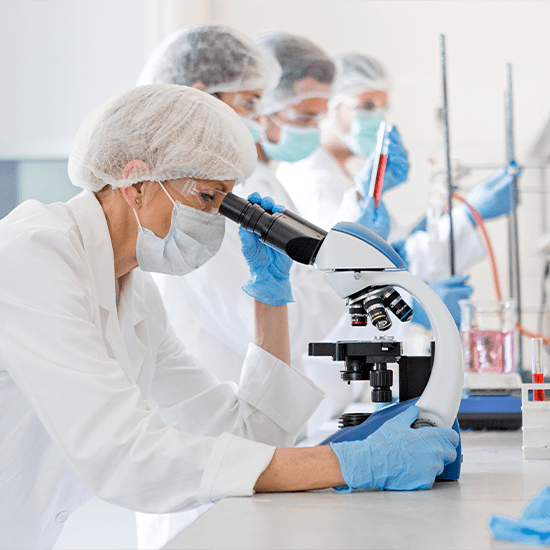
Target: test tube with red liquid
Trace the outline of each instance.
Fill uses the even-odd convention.
[[[374,195],[375,201],[375,206],[378,207],[380,202],[381,197],[384,178],[387,163],[388,155],[388,146],[385,139],[380,156],[378,167],[375,184],[375,191]]]
[[[378,207],[381,199],[384,176],[387,164],[388,150],[389,146],[385,137],[385,132],[386,126],[385,121],[382,121],[378,130],[377,139],[374,155],[374,160],[369,189],[369,197],[374,198],[376,207]]]
[[[534,384],[544,383],[544,376],[542,362],[543,342],[542,338],[532,338],[532,378]],[[533,390],[533,401],[545,401],[545,395],[544,390]]]

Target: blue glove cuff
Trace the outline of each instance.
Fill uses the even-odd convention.
[[[292,291],[289,279],[269,279],[269,281],[260,279],[257,275],[253,275],[250,280],[245,283],[242,288],[248,295],[260,302],[274,306],[282,306],[294,302]]]

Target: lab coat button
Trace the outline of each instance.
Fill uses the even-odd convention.
[[[59,523],[63,523],[67,520],[69,515],[67,512],[63,511],[61,512],[59,512],[56,517],[56,522]]]

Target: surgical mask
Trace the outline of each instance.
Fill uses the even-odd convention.
[[[265,129],[262,124],[250,118],[241,115],[240,117],[251,133],[255,143],[259,142],[263,135],[265,131]]]
[[[381,111],[376,112],[360,110],[354,110],[352,113],[352,119],[350,129],[347,133],[343,133],[337,134],[344,142],[354,155],[360,157],[367,158],[376,145],[378,131],[380,124],[384,119],[384,115]]]
[[[137,214],[134,210],[139,226],[136,247],[136,256],[139,267],[144,271],[162,273],[172,275],[186,275],[204,264],[218,252],[223,240],[225,229],[225,219],[222,215],[202,212],[174,201],[160,182],[159,183],[174,205],[172,213],[171,226],[166,237],[160,238],[150,230],[142,227]]]
[[[287,162],[297,162],[307,157],[317,149],[320,143],[320,133],[318,128],[313,126],[301,127],[283,123],[279,124],[271,118],[272,121],[280,127],[280,137],[278,142],[274,143],[267,140],[262,140],[261,145],[263,150],[268,157],[272,159]]]

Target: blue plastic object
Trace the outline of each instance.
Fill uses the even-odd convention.
[[[536,497],[531,500],[517,520],[505,516],[497,515],[493,515],[488,522],[488,528],[496,539],[517,542],[523,544],[530,544],[536,546],[550,546],[550,486],[545,486]]]
[[[323,441],[320,445],[326,445],[333,442],[352,441],[360,439],[365,439],[379,428],[386,422],[399,414],[411,406],[416,404],[418,397],[410,400],[390,405],[374,413],[360,425],[341,429],[336,432]],[[454,462],[446,465],[443,471],[436,479],[436,481],[449,480],[456,480],[460,478],[461,462],[461,446],[459,425],[456,419],[452,427],[452,429],[459,434],[459,443],[457,447],[457,457]]]
[[[331,229],[333,230],[348,234],[357,238],[367,243],[380,252],[385,256],[394,264],[396,268],[402,269],[406,269],[406,265],[402,258],[397,253],[391,245],[381,238],[374,232],[358,224],[350,222],[339,222]]]

